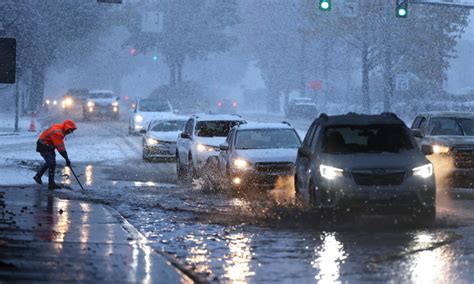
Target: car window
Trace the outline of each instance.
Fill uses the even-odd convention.
[[[284,148],[289,149],[296,148],[300,147],[301,143],[297,134],[293,129],[256,129],[254,130],[239,130],[236,135],[235,144],[235,149],[263,149]]]
[[[231,146],[231,144],[235,131],[236,130],[232,129],[226,139],[226,143],[230,146]]]
[[[187,123],[186,122],[185,133],[186,133],[190,135],[192,135],[192,133],[194,121],[193,119],[189,119]]]
[[[420,124],[422,117],[417,117],[414,121],[411,127],[413,129],[419,129]]]
[[[438,117],[432,118],[432,120],[430,125],[429,134],[433,136],[470,136],[474,135],[474,120],[470,118]]]
[[[323,152],[331,154],[343,154],[366,153],[380,153],[385,152],[398,153],[405,150],[410,150],[414,149],[414,145],[405,127],[401,125],[366,125],[360,126],[348,125],[346,126],[334,126],[326,128],[323,135]]]
[[[422,117],[419,125],[419,129],[420,129],[424,131],[426,130],[426,126],[428,125],[426,125],[428,120],[424,117]]]
[[[111,93],[91,93],[89,96],[89,98],[94,99],[101,99],[105,98],[105,99],[109,98],[113,98],[113,94]]]
[[[232,127],[233,127],[238,124],[238,121],[200,121],[196,123],[195,132],[196,136],[203,137],[227,137],[228,134]]]
[[[309,146],[314,135],[315,130],[319,127],[319,124],[317,123],[313,123],[313,124],[308,131],[304,139],[303,145],[304,144],[305,146]]]
[[[167,121],[162,121],[154,122],[152,125],[152,130],[150,131],[163,132],[171,132],[183,130],[185,125],[185,121],[181,120],[171,120]]]
[[[311,140],[311,144],[310,145],[312,153],[314,153],[316,151],[317,145],[319,141],[320,131],[321,133],[321,128],[319,125],[315,130],[314,134]]]
[[[167,101],[157,100],[147,99],[143,99],[145,100],[141,100],[139,106],[139,110],[143,112],[170,112],[171,110],[169,105]]]

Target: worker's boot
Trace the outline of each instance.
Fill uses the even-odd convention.
[[[57,184],[56,184],[54,176],[55,176],[54,170],[50,169],[48,175],[49,182],[48,187],[49,190],[59,189],[62,187]]]
[[[37,184],[38,184],[42,185],[43,183],[41,177],[42,176],[37,175],[36,174],[33,178]]]

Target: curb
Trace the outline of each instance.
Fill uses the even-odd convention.
[[[158,250],[150,246],[154,251],[163,257],[174,267],[182,273],[188,277],[195,283],[208,283],[208,281],[203,279],[176,258],[169,254],[164,251]],[[102,204],[105,208],[115,214],[121,221],[121,223],[125,230],[136,237],[137,240],[141,241],[145,244],[149,244],[148,239],[120,214],[116,209],[110,206]]]

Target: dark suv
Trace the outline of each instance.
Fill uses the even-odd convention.
[[[388,214],[409,214],[417,221],[433,223],[436,217],[435,202],[436,190],[432,164],[424,156],[433,153],[431,146],[426,146],[420,151],[411,132],[395,114],[385,113],[378,115],[362,115],[350,113],[346,115],[332,116],[322,115],[313,122],[298,153],[296,164],[295,187],[297,196],[318,209],[328,209],[332,212],[348,212],[361,211]]]

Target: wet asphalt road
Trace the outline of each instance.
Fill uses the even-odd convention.
[[[127,124],[120,122],[93,122],[85,124],[80,122],[77,137],[68,141],[70,151],[73,156],[76,141],[93,144],[99,148],[118,148],[123,155],[115,160],[86,163],[76,163],[76,169],[87,190],[81,193],[67,170],[63,172],[64,183],[71,183],[73,190],[59,190],[57,195],[64,198],[77,198],[107,203],[114,207],[150,240],[155,248],[165,250],[211,281],[264,283],[268,282],[293,283],[333,282],[337,281],[362,282],[368,281],[470,283],[474,282],[474,200],[452,200],[443,196],[438,202],[438,220],[433,228],[416,227],[398,217],[359,216],[352,222],[334,224],[319,224],[314,213],[294,203],[292,197],[292,189],[283,185],[281,190],[242,196],[227,192],[219,193],[204,192],[196,180],[191,187],[176,181],[175,164],[144,163],[141,159],[141,137],[127,135]]]

